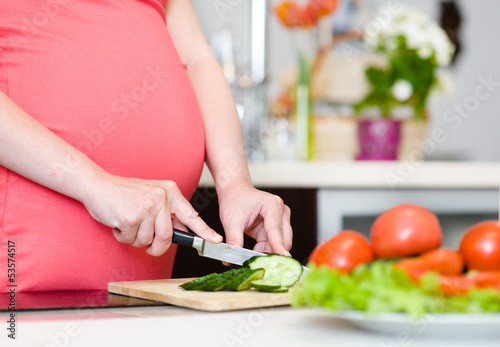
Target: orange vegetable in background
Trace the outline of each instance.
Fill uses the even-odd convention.
[[[403,259],[395,262],[395,266],[404,270],[412,277],[418,276],[428,271],[434,271],[442,275],[458,275],[462,273],[464,268],[464,262],[463,257],[460,253],[451,249],[443,248],[441,249],[432,250],[424,253],[418,257]]]
[[[442,240],[442,230],[438,218],[434,213],[423,207],[413,204],[401,204],[390,209],[381,214],[375,221],[372,226],[370,235],[376,257],[381,258],[404,257],[409,256],[418,255],[424,252],[438,248],[441,244]]]
[[[500,271],[485,271],[483,272],[478,272],[459,275],[454,275],[447,276],[443,275],[439,276],[439,283],[442,293],[448,295],[460,295],[467,294],[471,290],[475,288],[494,288],[500,291]]]
[[[500,271],[475,271],[466,273],[462,273],[464,268],[463,256],[459,252],[449,249],[444,248],[427,252],[418,257],[403,259],[395,262],[395,266],[406,271],[412,280],[419,282],[426,271],[436,271],[439,275],[439,285],[442,293],[450,296],[467,294],[471,290],[475,288],[494,288],[500,290]]]
[[[343,230],[325,242],[317,246],[313,251],[309,259],[315,266],[325,265],[331,268],[340,270],[343,273],[349,273],[358,265],[370,262],[374,260],[374,254],[371,246],[369,242],[361,233],[351,230]]]
[[[474,225],[467,230],[462,238],[460,245],[460,251],[464,257],[465,263],[468,269],[472,270],[487,271],[500,271],[500,225],[499,221],[493,220],[480,222]]]

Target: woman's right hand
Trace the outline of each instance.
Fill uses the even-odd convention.
[[[146,253],[155,256],[159,256],[166,252],[170,246],[174,227],[184,229],[185,225],[201,237],[211,242],[217,243],[222,241],[222,236],[218,234],[205,223],[188,201],[184,197],[175,182],[166,180],[149,180],[119,177],[105,173],[92,186],[91,193],[82,201],[88,211],[94,219],[112,228],[114,237],[121,243],[128,243],[135,247],[142,247],[147,246]]]

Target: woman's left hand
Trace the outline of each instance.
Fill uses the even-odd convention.
[[[219,195],[220,212],[220,216],[225,232],[226,238],[226,242],[232,245],[243,247],[244,234],[247,234],[256,240],[255,251],[262,252],[275,253],[290,256],[289,252],[292,246],[292,229],[290,223],[290,208],[284,204],[282,199],[275,195],[247,186],[242,187],[234,187],[225,190],[223,194]]]

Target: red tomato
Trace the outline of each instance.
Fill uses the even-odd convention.
[[[460,245],[460,252],[464,255],[465,263],[469,270],[490,271],[500,271],[500,222],[493,220],[489,221],[485,221],[475,224],[467,230],[462,238]]]
[[[442,240],[442,230],[437,216],[432,212],[420,206],[413,204],[401,204],[390,209],[381,214],[375,221],[371,229],[371,238],[375,255],[380,258],[386,258],[412,256],[420,254],[424,252],[438,248],[441,244]]]
[[[315,266],[325,265],[331,268],[336,269],[343,273],[347,273],[351,271],[358,265],[370,262],[374,260],[374,254],[371,246],[366,238],[358,232],[351,230],[344,230],[318,246],[313,251],[309,259]]]
[[[437,249],[426,252],[417,257],[403,259],[395,262],[395,266],[404,270],[411,276],[419,276],[428,271],[434,271],[442,275],[458,275],[462,273],[464,268],[464,262],[462,254],[451,249],[441,248],[442,249]]]

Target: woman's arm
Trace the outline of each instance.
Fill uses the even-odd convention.
[[[82,202],[92,216],[100,222],[112,228],[118,228],[113,232],[118,241],[131,244],[137,247],[149,246],[146,251],[152,255],[162,255],[170,245],[172,230],[172,222],[171,213],[175,213],[179,220],[201,236],[215,242],[222,239],[201,220],[173,182],[132,179],[112,175],[107,173],[87,157],[26,113],[0,90],[0,165],[44,186]]]
[[[88,183],[92,181],[103,172],[97,165],[80,152],[71,146],[26,113],[0,90],[0,165],[8,168],[33,181],[80,201],[84,201],[92,191]],[[75,185],[74,182],[81,182]]]
[[[221,219],[225,229],[228,242],[239,246],[243,245],[243,231],[257,239],[256,249],[263,251],[270,251],[287,254],[292,242],[292,231],[290,225],[290,210],[279,197],[253,189],[245,155],[240,124],[232,94],[221,68],[203,34],[190,1],[182,0],[169,0],[167,7],[167,27],[181,59],[187,66],[187,71],[199,104],[203,118],[206,136],[206,161],[214,179],[221,207]]]

